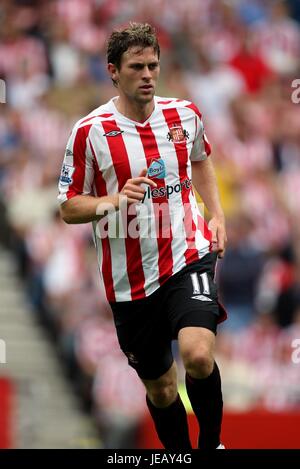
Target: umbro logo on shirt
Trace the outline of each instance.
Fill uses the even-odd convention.
[[[108,132],[104,134],[103,135],[103,136],[110,137],[114,137],[123,133],[125,131],[121,130],[113,130]]]
[[[73,154],[72,150],[71,150],[67,148],[65,154],[65,156],[73,156]]]

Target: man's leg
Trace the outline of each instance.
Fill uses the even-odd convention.
[[[220,375],[218,367],[214,360],[214,354],[215,336],[213,332],[207,329],[200,327],[184,327],[179,332],[178,338],[179,346],[186,372],[186,388],[191,404],[200,426],[200,433],[198,445],[200,449],[215,449],[220,443],[220,438],[223,406]]]
[[[191,449],[191,445],[189,437],[186,411],[177,390],[177,374],[175,362],[173,362],[172,366],[166,373],[156,380],[142,380],[145,386],[147,391],[146,401],[151,415],[153,419],[158,436],[165,449]]]

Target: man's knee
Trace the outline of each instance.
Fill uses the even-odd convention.
[[[172,404],[176,399],[178,391],[177,390],[177,386],[176,381],[172,380],[162,380],[164,381],[159,381],[155,384],[152,384],[151,387],[147,387],[147,393],[148,397],[153,404],[153,405],[157,407],[162,408],[166,407]]]
[[[147,395],[150,400],[155,407],[163,408],[169,406],[176,400],[178,392],[177,387],[177,372],[176,363],[173,361],[172,365],[166,373],[159,378],[155,380],[142,380],[147,390]]]
[[[193,350],[188,351],[183,358],[184,365],[187,373],[192,377],[198,379],[202,379],[208,377],[212,373],[214,365],[214,358],[210,350],[203,347],[201,348],[197,348]]]

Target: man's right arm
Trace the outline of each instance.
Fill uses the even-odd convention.
[[[98,220],[109,212],[117,210],[120,208],[121,201],[128,205],[143,201],[145,189],[140,184],[145,184],[154,188],[158,185],[146,176],[147,168],[143,169],[138,177],[127,180],[120,193],[100,197],[96,197],[89,195],[77,195],[69,199],[61,204],[60,209],[61,215],[64,221],[69,224],[75,224],[86,223]]]
[[[117,210],[119,207],[119,194],[100,197],[96,197],[89,195],[78,195],[68,200],[61,204],[60,209],[61,216],[64,221],[69,224],[75,224],[86,223],[98,220],[102,217],[109,211]]]

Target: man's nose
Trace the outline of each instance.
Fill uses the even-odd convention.
[[[143,79],[151,79],[152,77],[151,72],[148,66],[145,66],[143,70]]]

